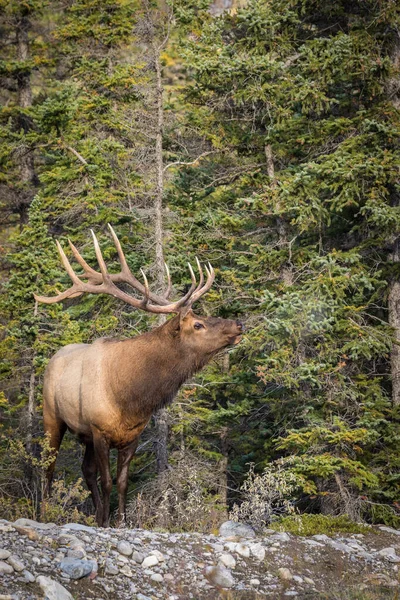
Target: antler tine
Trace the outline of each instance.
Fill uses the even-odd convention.
[[[195,258],[196,262],[199,272],[200,276],[200,280],[195,292],[199,290],[202,286],[204,282],[204,277],[202,268],[199,260],[197,256]]]
[[[166,300],[167,299],[168,299],[171,292],[172,286],[172,285],[169,268],[166,262],[164,262],[164,267],[166,272],[168,284],[167,285],[167,289],[164,296]]]
[[[107,267],[103,258],[101,250],[96,236],[93,230],[90,230],[93,240],[96,256],[99,265],[103,280],[104,283],[108,282],[112,283],[110,277],[108,273]]]
[[[70,239],[68,239],[69,245],[77,262],[81,265],[84,270],[84,274],[87,279],[91,282],[95,283],[101,282],[101,275],[90,266],[83,258],[79,252]]]
[[[56,244],[58,252],[60,256],[62,263],[68,274],[73,283],[71,287],[56,296],[52,297],[39,296],[34,293],[35,300],[42,303],[51,304],[56,303],[68,298],[79,297],[84,292],[80,288],[81,284],[80,280],[72,268],[70,263],[60,243],[56,239]]]
[[[147,277],[143,269],[141,268],[140,270],[143,277],[144,283],[145,292],[145,296],[142,302],[143,304],[143,306],[147,306],[149,302],[149,297],[150,293],[149,286],[148,282]]]
[[[195,302],[210,289],[215,279],[215,272],[213,268],[209,262],[207,267],[205,264],[206,275],[207,273],[207,279],[205,284],[201,287],[197,286],[196,290],[194,292],[190,297],[187,302],[186,306],[191,306]]]
[[[126,261],[125,256],[123,251],[119,240],[112,226],[108,223],[108,227],[111,233],[115,246],[116,247],[119,259],[122,269],[123,272],[130,272],[129,268]]]
[[[62,262],[64,267],[66,270],[70,278],[74,284],[79,284],[81,283],[78,277],[72,268],[70,263],[64,252],[64,251],[57,239],[56,241],[56,245]]]

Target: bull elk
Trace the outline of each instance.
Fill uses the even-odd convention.
[[[146,276],[141,269],[144,285],[130,271],[119,241],[113,229],[109,226],[122,268],[118,274],[109,274],[95,234],[91,231],[100,273],[89,266],[72,243],[69,242],[73,255],[85,272],[81,275],[76,274],[58,241],[57,246],[63,264],[72,282],[72,286],[55,297],[34,296],[37,301],[50,304],[87,293],[111,295],[138,309],[157,314],[176,314],[173,318],[149,332],[127,340],[99,339],[91,344],[70,344],[58,351],[49,362],[44,377],[43,407],[44,429],[49,436],[51,448],[57,453],[67,428],[86,445],[82,467],[83,474],[92,497],[99,526],[108,526],[112,483],[109,461],[110,448],[117,448],[118,523],[124,522],[129,466],[137,447],[139,436],[154,413],[171,402],[182,384],[192,375],[199,370],[220,350],[239,342],[243,327],[240,321],[198,316],[193,313],[192,305],[211,288],[216,274],[209,263],[205,270],[208,278],[204,281],[203,271],[198,259],[199,284],[190,263],[191,288],[176,302],[170,302],[171,280],[168,268],[165,264],[168,285],[164,296],[150,291]],[[54,461],[47,472],[47,494],[50,490],[55,464]],[[139,298],[121,289],[117,284],[124,284],[140,294]],[[97,483],[98,473],[100,477],[101,495]]]

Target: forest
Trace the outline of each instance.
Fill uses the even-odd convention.
[[[201,0],[0,0],[0,517],[12,520],[22,517],[39,518],[45,470],[54,459],[43,431],[42,408],[43,375],[48,361],[60,347],[104,337],[126,339],[154,329],[163,318],[138,310],[111,296],[88,294],[51,305],[36,303],[33,295],[54,296],[72,285],[59,259],[55,242],[59,241],[77,273],[82,273],[68,245],[69,239],[92,268],[99,269],[90,231],[94,230],[110,272],[118,272],[118,257],[107,224],[111,224],[119,238],[132,273],[143,283],[140,268],[145,271],[152,289],[159,293],[166,287],[164,260],[170,268],[174,299],[186,294],[191,282],[186,262],[212,263],[217,277],[211,290],[196,305],[197,314],[241,320],[246,328],[241,343],[222,353],[183,386],[174,402],[156,413],[142,435],[129,475],[128,522],[131,526],[182,531],[212,531],[228,516],[260,526],[295,515],[341,518],[400,527],[400,4],[394,0],[249,0],[225,2]],[[56,522],[72,520],[92,523],[93,508],[81,476],[82,446],[67,434],[57,461],[55,485],[40,518]],[[117,508],[114,490],[111,510]]]

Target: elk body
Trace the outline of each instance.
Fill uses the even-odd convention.
[[[101,527],[109,524],[110,496],[112,485],[109,461],[110,448],[116,448],[118,452],[117,466],[118,518],[119,524],[124,520],[129,466],[137,447],[139,436],[155,411],[171,402],[182,384],[193,374],[202,368],[218,351],[239,342],[243,327],[239,321],[197,316],[192,311],[192,304],[211,288],[215,276],[211,264],[206,267],[207,279],[205,283],[199,262],[200,281],[197,286],[193,270],[189,264],[192,281],[191,289],[180,300],[171,303],[168,299],[171,289],[171,282],[167,266],[168,288],[164,297],[151,293],[143,271],[144,285],[139,282],[129,270],[118,239],[110,226],[121,264],[121,273],[108,274],[96,237],[92,234],[101,274],[90,267],[71,243],[72,252],[84,271],[82,277],[75,274],[58,241],[57,246],[63,263],[73,283],[68,290],[52,298],[34,296],[39,302],[54,303],[89,292],[110,294],[137,308],[159,314],[175,313],[174,317],[152,331],[126,340],[100,339],[91,344],[71,344],[58,351],[51,360],[46,370],[44,381],[43,411],[45,432],[50,435],[50,446],[57,452],[67,429],[74,433],[86,446],[82,467],[82,471],[94,503],[97,522]],[[141,299],[124,292],[117,284],[126,284],[143,295]],[[47,494],[50,489],[54,468],[54,461],[47,473]],[[100,475],[101,495],[97,482]]]

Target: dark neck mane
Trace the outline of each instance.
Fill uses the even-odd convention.
[[[212,356],[202,356],[184,347],[180,338],[180,333],[177,327],[179,323],[179,315],[150,332],[129,340],[117,343],[114,347],[118,348],[117,355],[113,360],[115,372],[113,379],[113,385],[116,402],[124,404],[124,410],[130,413],[139,414],[144,418],[148,418],[159,409],[169,404],[174,398],[182,384],[207,363]]]

